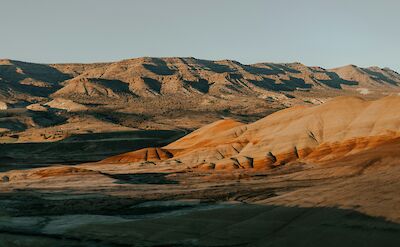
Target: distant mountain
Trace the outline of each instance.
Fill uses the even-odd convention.
[[[304,92],[322,92],[325,96],[341,94],[339,90],[357,93],[358,88],[367,89],[390,93],[400,88],[400,75],[391,69],[377,67],[363,68],[352,65],[334,69],[326,69],[319,67],[309,67],[299,63],[278,64],[274,63],[261,63],[246,65],[230,60],[213,61],[190,58],[158,58],[145,57],[109,63],[77,64],[38,64],[9,60],[0,60],[0,100],[12,102],[24,100],[30,102],[52,98],[61,97],[81,102],[95,102],[100,101],[104,103],[104,99],[119,99],[179,95],[189,96],[208,95],[217,96],[226,95],[260,96],[265,95],[269,96],[271,92],[281,94]]]

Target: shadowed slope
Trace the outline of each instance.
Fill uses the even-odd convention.
[[[0,59],[0,81],[1,85],[0,92],[0,97],[4,97],[9,101],[10,99],[19,98],[31,100],[37,97],[48,97],[53,92],[60,88],[59,83],[72,77],[67,74],[65,74],[58,70],[48,65],[23,62],[14,60]]]
[[[77,96],[91,98],[100,97],[104,97],[117,98],[124,94],[130,94],[128,84],[115,80],[110,80],[91,78],[80,78],[78,79],[73,79],[66,82],[64,87],[53,94],[52,93],[52,97],[68,97]]]

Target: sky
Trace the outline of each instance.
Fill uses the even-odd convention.
[[[177,56],[182,57],[193,57],[212,60],[231,59],[247,64],[259,62],[299,62],[312,66],[319,66],[330,68],[351,64],[365,67],[374,65],[382,67],[389,67],[400,72],[400,0],[219,0],[35,0],[0,0],[0,57],[31,62],[50,63],[118,61],[122,59],[146,56],[163,57]]]

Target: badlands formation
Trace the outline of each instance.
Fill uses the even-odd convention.
[[[339,158],[347,155],[376,147],[399,137],[400,129],[400,96],[389,96],[376,101],[366,101],[360,98],[352,97],[339,97],[331,100],[324,104],[315,107],[303,106],[294,107],[279,111],[253,123],[245,124],[229,119],[219,121],[201,128],[178,140],[162,148],[149,148],[120,155],[106,159],[104,163],[137,162],[158,162],[174,160],[187,165],[194,169],[214,169],[218,170],[247,169],[269,169],[299,160],[315,163],[319,163]]]
[[[301,105],[278,111],[249,124],[231,119],[223,119],[205,126],[167,145],[159,145],[109,157],[101,161],[74,165],[62,165],[20,170],[16,169],[1,172],[0,236],[5,246],[141,246],[338,246],[400,246],[400,152],[400,96],[389,96],[374,100],[346,96],[332,99],[321,105]]]

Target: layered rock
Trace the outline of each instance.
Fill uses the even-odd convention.
[[[251,124],[244,124],[228,119],[222,120],[206,126],[162,148],[144,149],[104,160],[105,163],[158,161],[174,159],[192,168],[205,169],[267,169],[286,164],[293,161],[305,161],[313,163],[321,163],[373,148],[394,140],[400,136],[400,96],[391,96],[374,101],[368,101],[354,97],[339,97],[319,106],[310,107],[298,106],[279,111]],[[159,155],[148,155],[155,153]]]

